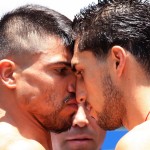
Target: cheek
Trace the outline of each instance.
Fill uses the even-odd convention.
[[[31,113],[37,115],[37,114],[41,114],[45,115],[50,114],[54,112],[59,112],[62,108],[63,106],[62,99],[59,99],[61,98],[52,91],[54,90],[47,90],[49,91],[44,91],[40,94],[33,97],[32,98],[28,103],[28,104],[25,105],[25,108]]]
[[[87,80],[88,83],[86,84],[87,90],[87,98],[89,102],[95,111],[96,110],[98,112],[100,111],[103,104],[103,98],[104,100],[103,94],[102,85],[100,80],[92,80],[90,81],[89,79],[89,83]]]
[[[106,136],[106,131],[102,130],[99,126],[99,129],[97,133],[98,133],[97,137],[98,135],[97,142],[98,143],[101,145],[102,145]]]
[[[88,97],[87,95],[88,100],[91,104],[92,106],[97,104],[99,97],[99,91],[97,87],[95,85],[97,83],[92,83],[93,85],[89,85],[87,88],[87,93]]]
[[[60,100],[61,91],[54,87],[56,86],[51,82],[52,83],[45,83],[36,81],[32,82],[26,82],[26,81],[22,83],[24,84],[20,84],[20,86],[17,91],[19,101],[23,103],[21,104],[31,105],[31,107],[34,107],[35,105],[35,108],[39,106],[40,107],[50,107],[54,108],[56,107],[60,107],[60,102],[59,103],[57,102],[62,100]],[[35,104],[38,104],[38,106],[37,105]],[[41,84],[42,83],[44,84]],[[25,86],[22,86],[23,85]],[[63,97],[62,98],[63,100]]]
[[[63,100],[66,95],[65,94],[65,88],[66,87],[62,88],[64,86],[60,86],[63,81],[59,82],[60,83],[56,82],[59,80],[53,80],[55,79],[47,76],[43,76],[43,74],[41,74],[41,76],[33,74],[34,75],[29,74],[25,74],[18,80],[17,84],[16,95],[18,97],[16,97],[21,108],[23,110],[30,112],[30,113],[35,115],[40,114],[49,114],[56,111],[57,113],[63,106]]]
[[[59,90],[55,89],[56,90],[52,90],[54,91],[48,96],[51,97],[50,100],[54,108],[58,108],[58,109],[62,107],[63,103],[64,95],[60,94],[63,93]]]

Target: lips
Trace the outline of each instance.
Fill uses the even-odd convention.
[[[76,99],[72,98],[70,98],[70,100],[69,98],[65,104],[67,109],[68,107],[70,110],[70,108],[75,110],[76,112],[78,108],[78,105]]]
[[[69,100],[65,103],[68,105],[72,105],[73,104],[77,105],[77,103],[76,99],[69,98],[71,99],[67,99]]]
[[[71,137],[67,138],[67,141],[79,141],[92,140],[92,137],[88,135],[84,135],[80,134],[82,135],[75,135]]]
[[[71,94],[65,98],[64,103],[68,105],[78,105],[77,100],[76,102],[75,94]]]
[[[78,141],[82,142],[83,141],[88,141],[93,139],[83,138],[74,138],[76,139],[71,139],[67,141]]]

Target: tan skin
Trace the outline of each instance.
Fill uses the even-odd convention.
[[[77,112],[74,118],[72,127],[71,128],[69,131],[63,132],[59,134],[53,133],[51,133],[52,144],[53,146],[53,150],[93,150],[100,150],[106,134],[106,132],[100,128],[99,127],[97,124],[95,119],[90,117],[85,107],[85,104],[83,103],[78,105],[80,106],[79,107]]]
[[[106,130],[115,129],[123,125],[126,128],[130,131],[118,143],[116,149],[119,150],[131,150],[135,149],[137,150],[146,149],[150,149],[149,141],[150,137],[149,128],[149,115],[145,123],[145,119],[150,110],[150,99],[149,95],[150,91],[150,82],[149,78],[143,68],[136,60],[132,54],[131,54],[123,48],[117,45],[111,48],[106,59],[99,59],[95,57],[91,51],[87,51],[79,52],[78,47],[78,39],[75,44],[75,49],[74,55],[72,59],[72,64],[76,71],[77,79],[77,88],[76,92],[78,102],[87,101],[90,105],[90,115],[94,117],[97,121],[100,127],[104,128]]]
[[[72,117],[76,112],[78,107],[76,101],[74,94],[72,95],[75,91],[75,77],[71,69],[70,61],[72,56],[59,38],[54,36],[51,36],[39,41],[39,43],[44,43],[39,45],[40,52],[35,55],[28,55],[23,58],[19,57],[15,60],[13,57],[4,59],[0,61],[0,83],[1,89],[0,93],[1,97],[0,108],[0,130],[4,132],[0,132],[0,149],[7,150],[16,150],[21,144],[21,149],[24,150],[36,149],[37,150],[51,150],[51,142],[49,132],[50,130],[54,130],[63,131],[70,127],[72,123]],[[69,100],[65,103],[66,98]]]

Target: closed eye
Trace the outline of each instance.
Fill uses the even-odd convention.
[[[59,68],[55,69],[58,73],[62,73],[68,70],[66,67],[62,67],[64,68]]]
[[[70,74],[72,72],[71,67],[64,66],[66,67],[61,67],[55,68],[56,73],[59,75],[65,76],[66,75]]]

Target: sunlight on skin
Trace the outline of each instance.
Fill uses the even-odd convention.
[[[6,111],[1,108],[0,109],[0,117],[1,119],[4,115],[5,117]]]

